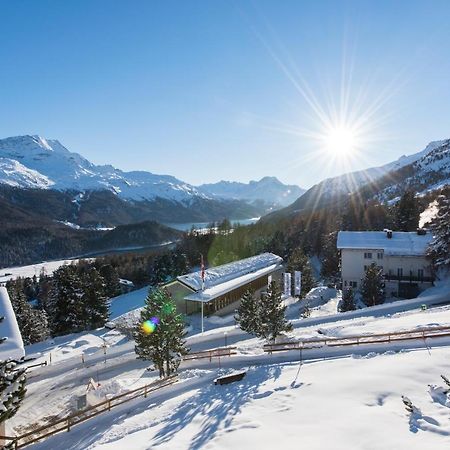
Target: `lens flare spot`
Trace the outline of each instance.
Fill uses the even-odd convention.
[[[143,322],[141,326],[142,331],[146,334],[150,334],[154,332],[156,328],[156,324],[150,320],[146,320],[148,321]]]

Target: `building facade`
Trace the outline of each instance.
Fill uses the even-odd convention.
[[[340,251],[340,258],[342,282],[342,289],[351,288],[359,291],[367,267],[373,263],[382,268],[385,284],[385,291],[387,296],[394,296],[404,298],[414,298],[422,291],[432,285],[433,279],[430,262],[426,256],[427,248],[432,239],[431,234],[421,230],[417,232],[397,232],[389,230],[383,231],[342,231],[338,233],[337,247]]]
[[[204,314],[208,316],[214,314],[227,314],[235,310],[244,292],[249,289],[257,292],[267,287],[269,274],[276,280],[280,281],[283,268],[283,258],[271,253],[265,253],[259,255],[205,270],[203,282],[201,271],[196,272],[181,276],[165,286],[176,303],[178,311],[187,315],[200,312],[203,303]]]

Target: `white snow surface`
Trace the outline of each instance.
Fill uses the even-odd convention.
[[[234,280],[245,275],[251,274],[262,269],[265,269],[271,266],[278,266],[283,262],[282,258],[272,253],[264,253],[262,254],[223,265],[207,269],[205,272],[205,289],[208,289],[226,282]],[[202,286],[201,271],[197,271],[189,274],[178,277],[179,280],[196,291],[200,290]]]
[[[15,279],[20,277],[24,278],[28,277],[32,278],[35,274],[38,279],[43,269],[46,274],[50,275],[56,270],[60,267],[64,265],[74,264],[78,263],[81,259],[65,259],[52,261],[23,266],[12,267],[4,268],[0,269],[0,283],[4,283],[10,280]],[[92,261],[93,258],[83,259],[87,261]]]
[[[385,232],[381,231],[340,231],[338,234],[337,249],[362,249],[383,250],[385,254],[390,255],[421,256],[425,255],[428,246],[432,239],[432,235],[428,233],[424,235],[419,235],[415,232],[402,232],[394,231],[391,239],[388,239]]]
[[[0,361],[4,361],[9,359],[20,360],[24,355],[24,347],[21,335],[11,303],[8,293],[5,287],[0,287],[0,317],[4,317],[0,324],[0,338],[7,338],[4,342],[0,343]]]

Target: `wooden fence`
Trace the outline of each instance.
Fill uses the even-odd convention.
[[[203,359],[207,358],[211,363],[212,358],[229,357],[238,353],[236,351],[237,347],[233,347],[227,346],[228,347],[223,347],[204,351],[189,353],[183,356],[183,361],[190,361],[199,359]]]
[[[0,436],[0,438],[8,442],[14,449],[18,449],[63,431],[69,432],[73,426],[90,419],[115,407],[139,397],[146,397],[151,393],[173,384],[178,381],[178,375],[173,375],[156,382],[143,386],[108,399],[97,404],[86,408],[81,411],[73,413],[67,417],[54,421],[46,425],[21,435],[13,437],[5,436]]]
[[[336,338],[334,337],[281,342],[272,344],[265,344],[262,349],[268,353],[293,350],[316,349],[324,346],[331,347],[347,346],[367,344],[388,343],[408,340],[412,340],[441,337],[446,337],[450,336],[450,326],[432,327],[420,328],[412,330],[375,334],[360,335],[348,336]]]

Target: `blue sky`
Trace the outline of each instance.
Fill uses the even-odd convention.
[[[110,163],[125,170],[143,169],[158,173],[168,173],[194,184],[222,179],[244,181],[270,175],[307,188],[325,177],[388,162],[400,156],[421,150],[431,140],[450,138],[450,1],[240,1],[114,1],[82,0],[46,1],[0,0],[0,137],[34,133],[58,140],[98,164]],[[325,122],[332,126],[343,121],[351,128],[358,121],[358,151],[344,159],[324,151],[321,136],[327,134]]]

